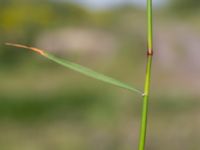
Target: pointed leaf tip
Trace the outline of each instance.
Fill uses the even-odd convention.
[[[44,51],[37,48],[27,46],[20,44],[9,43],[5,43],[5,45],[10,46],[16,47],[20,48],[29,49],[36,52],[41,55],[45,56],[45,55]]]

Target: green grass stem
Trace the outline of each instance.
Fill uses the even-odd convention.
[[[147,127],[148,109],[149,98],[150,86],[151,78],[151,74],[153,51],[153,33],[152,26],[153,28],[152,21],[152,0],[147,0],[147,10],[148,30],[147,28],[148,32],[147,39],[148,39],[147,56],[146,75],[145,80],[144,91],[142,109],[141,123],[140,134],[139,145],[138,150],[145,150],[146,137]]]

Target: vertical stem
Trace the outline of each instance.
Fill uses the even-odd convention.
[[[148,44],[147,42],[148,50],[148,52],[151,56],[153,52],[153,24],[152,17],[153,19],[152,14],[152,0],[147,0],[147,25],[148,23],[147,30],[147,38],[148,42],[147,40]]]
[[[148,110],[149,93],[150,89],[151,73],[152,58],[153,56],[153,41],[152,18],[152,0],[147,0],[147,9],[148,27],[148,33],[147,37],[148,41],[147,46],[147,60],[146,71],[145,84],[144,89],[143,102],[142,113],[141,126],[140,133],[139,150],[143,150],[145,149],[146,137],[147,124]]]
[[[144,150],[145,148],[146,136],[147,122],[148,106],[149,94],[150,88],[151,72],[152,56],[153,55],[149,55],[148,58],[147,63],[146,76],[145,87],[143,100],[142,117],[141,123],[140,136],[139,150]]]

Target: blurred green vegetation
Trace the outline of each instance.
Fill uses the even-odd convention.
[[[137,149],[138,134],[141,106],[141,97],[128,92],[81,76],[46,60],[39,56],[28,51],[6,46],[2,43],[11,42],[24,44],[35,46],[38,37],[44,32],[62,28],[90,29],[110,33],[117,41],[118,46],[115,53],[110,61],[104,61],[104,58],[97,59],[92,55],[86,56],[79,58],[68,55],[62,56],[75,60],[80,63],[101,72],[130,83],[141,89],[143,88],[145,59],[146,39],[146,26],[145,11],[141,8],[137,8],[136,6],[124,5],[104,10],[91,10],[73,3],[42,0],[0,0],[0,42],[0,84],[0,150],[7,150],[94,150],[124,150]],[[182,72],[176,68],[165,70],[159,61],[160,52],[158,48],[158,56],[155,52],[155,60],[153,72],[152,94],[151,99],[147,150],[196,150],[200,148],[198,140],[200,137],[199,107],[200,107],[198,88],[191,88],[189,84],[186,86],[183,81],[189,83],[189,79],[182,78],[188,76],[188,70]],[[165,30],[164,34],[169,33],[171,25],[177,28],[181,28],[180,24],[185,23],[191,28],[199,27],[199,2],[190,0],[177,0],[171,2],[168,6],[155,10],[155,34],[160,36],[159,32]],[[182,20],[182,16],[186,14],[190,16],[187,20]],[[192,68],[181,63],[183,64],[182,68]],[[177,19],[173,19],[176,14],[182,14],[177,16]]]
[[[195,0],[173,0],[171,4],[170,2],[170,9],[172,10],[180,15],[195,15],[197,12],[198,16],[200,13],[200,9],[199,11],[200,6],[200,2]]]

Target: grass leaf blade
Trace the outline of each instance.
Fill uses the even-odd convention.
[[[6,45],[21,48],[29,49],[36,52],[37,53],[51,60],[52,61],[56,62],[56,63],[61,65],[65,67],[80,73],[92,78],[118,87],[129,90],[130,91],[135,92],[141,95],[144,93],[141,91],[127,84],[120,81],[107,76],[92,70],[88,68],[72,62],[70,61],[59,58],[51,54],[37,48],[27,46],[19,44],[7,43],[6,44]]]
[[[122,82],[107,76],[97,72],[85,67],[75,63],[71,62],[70,61],[61,59],[54,56],[48,53],[45,53],[48,55],[45,55],[47,58],[57,63],[70,69],[85,75],[93,78],[104,82],[115,86],[123,88],[129,90],[133,92],[137,92],[137,93],[141,94],[143,93],[139,90],[135,88],[133,88],[133,87]]]

